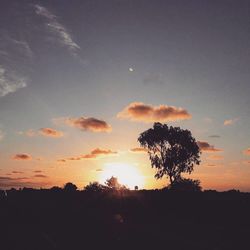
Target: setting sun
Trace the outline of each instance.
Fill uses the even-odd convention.
[[[141,189],[142,187],[143,189],[144,181],[143,177],[138,169],[135,165],[131,165],[126,163],[121,163],[117,162],[119,163],[108,163],[104,166],[103,170],[100,174],[99,181],[103,184],[104,184],[106,180],[112,176],[118,178],[119,183],[126,186],[131,189],[134,189],[135,186],[137,186]]]

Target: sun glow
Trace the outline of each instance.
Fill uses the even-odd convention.
[[[144,183],[144,179],[142,175],[139,171],[137,167],[135,165],[131,165],[126,163],[106,163],[104,167],[102,172],[100,172],[100,177],[99,179],[102,184],[104,184],[106,180],[113,176],[117,178],[119,183],[126,186],[131,189],[134,189],[135,186],[138,186],[139,188],[143,188]]]

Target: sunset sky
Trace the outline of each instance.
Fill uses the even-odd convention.
[[[1,0],[0,17],[0,188],[23,187],[44,187],[60,186],[69,181],[73,182],[81,189],[90,182],[95,181],[103,182],[112,175],[117,176],[120,181],[132,188],[137,185],[141,188],[161,188],[168,183],[167,179],[155,180],[148,156],[144,151],[138,149],[139,145],[137,139],[140,133],[149,128],[157,121],[190,130],[202,149],[202,162],[189,177],[201,179],[201,184],[204,189],[226,190],[235,188],[244,191],[250,191],[250,11],[250,1],[212,0],[72,0],[37,1],[30,0]]]

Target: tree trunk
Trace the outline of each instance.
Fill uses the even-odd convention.
[[[173,183],[172,175],[169,175],[170,183],[171,187]]]

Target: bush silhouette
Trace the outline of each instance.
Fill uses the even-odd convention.
[[[202,189],[200,185],[200,181],[199,180],[195,180],[188,178],[183,178],[178,180],[177,180],[168,186],[168,189],[176,191],[188,191],[195,192],[199,191],[199,193]]]
[[[64,186],[64,190],[68,192],[73,192],[77,190],[77,186],[74,184],[70,182],[66,183]]]
[[[96,181],[95,182],[91,182],[86,186],[85,186],[84,190],[90,192],[101,192],[106,190],[107,188],[103,185]]]

